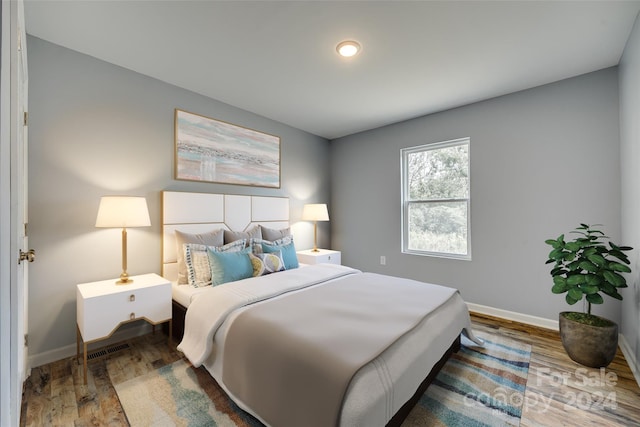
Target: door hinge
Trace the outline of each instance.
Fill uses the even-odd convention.
[[[24,113],[24,117],[23,122],[24,126],[28,126],[28,112],[25,111]]]
[[[25,334],[24,337],[24,346],[27,347],[28,347],[28,334]]]

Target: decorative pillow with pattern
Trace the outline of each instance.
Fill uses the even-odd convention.
[[[287,270],[297,268],[299,267],[296,251],[293,240],[293,236],[289,236],[273,241],[268,241],[260,239],[252,239],[250,243],[253,254],[262,253],[271,253],[281,251],[286,271]]]
[[[216,229],[208,232],[197,234],[186,233],[175,229],[176,247],[176,253],[178,272],[178,284],[188,284],[188,273],[183,251],[184,244],[190,243],[217,247],[224,245],[224,229]]]
[[[215,252],[239,252],[246,248],[246,240],[242,239],[223,246],[211,246],[189,243],[183,245],[185,262],[187,269],[187,277],[189,285],[195,287],[202,287],[212,285],[211,265],[209,257],[207,253],[208,248]]]
[[[285,270],[284,261],[283,262],[281,250],[276,252],[268,253],[261,253],[257,254],[249,253],[249,257],[253,268],[253,277],[260,276],[276,272]]]

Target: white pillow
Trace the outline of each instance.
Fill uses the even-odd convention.
[[[224,240],[223,229],[217,229],[209,232],[198,234],[191,234],[175,230],[176,246],[176,254],[178,270],[178,284],[188,284],[188,279],[187,277],[188,273],[184,255],[184,244],[191,243],[209,246],[213,246],[218,247],[224,245]]]

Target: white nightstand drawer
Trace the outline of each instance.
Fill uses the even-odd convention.
[[[134,276],[134,282],[129,285],[116,285],[114,280],[104,281],[78,285],[77,310],[77,318],[78,328],[84,341],[88,342],[109,336],[115,331],[120,324],[139,319],[145,319],[153,323],[160,323],[171,319],[171,283],[156,275]]]
[[[81,300],[81,304],[85,307],[81,310],[85,313],[84,319],[77,319],[84,340],[89,341],[110,335],[122,323],[144,318],[154,323],[165,321],[171,318],[171,286],[168,282],[167,286],[157,286],[153,288],[126,290],[122,292]]]
[[[319,249],[316,253],[312,250],[308,250],[298,251],[297,255],[299,262],[306,264],[317,264],[322,263],[341,264],[341,251],[336,251],[323,249]]]
[[[77,358],[80,359],[80,343],[83,342],[84,384],[87,384],[87,344],[107,338],[115,332],[121,324],[140,319],[144,319],[152,324],[155,332],[155,325],[169,321],[169,343],[171,342],[172,304],[172,294],[171,283],[157,274],[146,274],[131,277],[132,282],[127,284],[117,284],[115,279],[81,284],[77,285]]]

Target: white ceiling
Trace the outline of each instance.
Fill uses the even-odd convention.
[[[370,1],[86,1],[25,0],[27,33],[35,36],[201,94],[306,131],[330,139],[617,65],[640,7],[640,1]],[[362,53],[351,59],[339,58],[334,47],[344,39],[355,39],[363,45]]]

